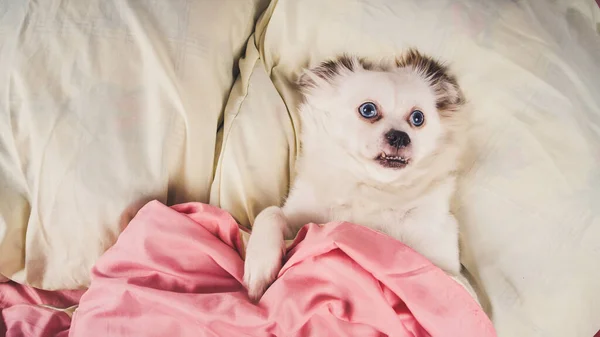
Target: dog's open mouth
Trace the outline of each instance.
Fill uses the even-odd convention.
[[[384,152],[383,151],[380,155],[375,158],[379,163],[381,165],[388,168],[403,168],[409,163],[410,159],[402,156],[393,156],[389,155]]]

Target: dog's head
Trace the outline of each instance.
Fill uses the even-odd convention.
[[[299,81],[305,99],[301,110],[303,125],[303,143],[310,140],[313,144],[327,144],[327,156],[350,169],[366,171],[375,180],[391,183],[426,159],[442,151],[441,147],[452,138],[453,118],[465,101],[454,77],[449,74],[446,67],[414,50],[410,50],[405,54],[392,62],[371,63],[355,57],[344,56],[323,63],[317,67],[304,72]]]

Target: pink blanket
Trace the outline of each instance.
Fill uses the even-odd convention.
[[[403,336],[409,337],[442,336],[480,337],[495,336],[492,324],[475,302],[462,287],[425,259],[397,241],[363,227],[345,223],[334,223],[324,226],[306,225],[290,249],[289,256],[277,280],[268,290],[257,306],[249,302],[242,282],[243,266],[242,258],[243,244],[237,224],[227,213],[211,206],[195,203],[167,207],[154,200],[144,207],[120,236],[117,243],[102,256],[93,271],[92,286],[82,297],[70,327],[69,336],[102,337],[181,336]],[[52,336],[52,334],[35,334],[50,323],[31,310],[22,310],[23,318],[40,326],[20,334],[14,328],[15,320],[7,321],[9,336]],[[68,317],[60,316],[63,336],[68,325]]]

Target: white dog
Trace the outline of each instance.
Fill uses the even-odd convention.
[[[410,50],[397,60],[372,63],[357,58],[345,56],[326,62],[315,68],[304,72],[299,81],[305,99],[300,109],[301,122],[301,149],[297,164],[297,175],[284,206],[266,208],[256,217],[246,252],[244,281],[253,300],[258,300],[278,275],[285,252],[284,240],[293,238],[301,227],[308,223],[325,223],[333,221],[346,221],[369,227],[394,237],[423,255],[446,272],[458,276],[460,272],[458,230],[457,222],[450,212],[450,200],[455,190],[456,173],[465,140],[463,104],[465,100],[455,79],[444,66],[414,50]]]

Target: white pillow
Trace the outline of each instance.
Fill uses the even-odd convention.
[[[600,328],[600,85],[600,38],[595,31],[597,11],[585,1],[551,1],[378,0],[362,1],[340,0],[279,0],[271,3],[248,46],[247,57],[241,64],[242,71],[226,109],[224,141],[210,201],[232,211],[237,219],[248,226],[263,207],[280,203],[285,196],[297,149],[295,134],[298,121],[295,108],[298,96],[292,83],[302,68],[344,52],[369,57],[392,56],[410,46],[449,62],[475,111],[470,134],[474,138],[468,170],[461,184],[457,209],[463,237],[463,262],[474,277],[491,305],[490,313],[500,336],[589,337]]]
[[[254,26],[255,20],[268,4],[267,0],[238,1],[232,0],[119,1],[114,0],[63,1],[52,0],[37,2],[3,1],[0,5],[0,93],[2,100],[0,107],[0,275],[44,289],[73,288],[88,285],[90,269],[100,254],[114,242],[121,229],[145,201],[156,198],[164,202],[208,201],[213,177],[217,132],[222,120],[222,111],[234,79],[237,61]]]

